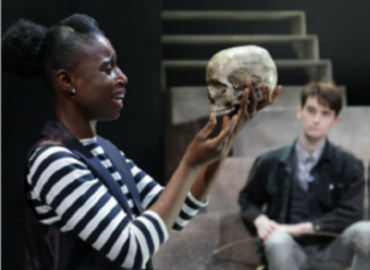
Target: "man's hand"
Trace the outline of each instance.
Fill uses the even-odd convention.
[[[289,233],[290,234],[294,237],[301,236],[299,235],[305,234],[309,234],[314,232],[313,224],[310,222],[304,222],[306,223],[302,223],[291,225],[278,225],[276,231],[280,231]]]
[[[254,224],[257,229],[258,235],[263,241],[265,244],[267,241],[269,236],[274,233],[277,232],[285,232],[290,234],[294,237],[301,236],[299,235],[305,234],[309,234],[314,232],[313,224],[310,222],[301,223],[292,225],[280,224],[276,223],[275,221],[271,220],[265,215],[261,214],[263,215],[259,215],[254,221]]]
[[[258,235],[264,242],[265,243],[270,235],[277,230],[277,229],[280,225],[274,221],[269,219],[268,217],[264,215],[259,215],[254,221],[254,225],[255,225],[257,229]]]

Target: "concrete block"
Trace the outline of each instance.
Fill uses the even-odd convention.
[[[201,214],[196,217],[180,232],[171,232],[169,239],[158,251],[153,257],[153,265],[155,269],[168,270],[249,270],[254,270],[260,262],[260,256],[255,253],[254,246],[254,238],[244,227],[244,225],[238,213],[230,213],[226,214],[214,213],[209,213],[205,214]],[[214,250],[227,244],[232,243],[242,239],[249,239],[250,241],[225,250],[216,255],[212,254]]]
[[[245,186],[251,168],[255,160],[255,157],[239,158],[231,157],[226,160],[215,183],[210,192],[209,197],[209,203],[205,210],[207,212],[216,212],[225,213],[236,212],[241,211],[237,201],[239,194],[240,190]]]

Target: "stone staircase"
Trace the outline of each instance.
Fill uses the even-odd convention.
[[[240,45],[255,44],[259,45],[284,43],[292,46],[296,53],[298,59],[275,59],[278,69],[294,69],[301,68],[305,69],[309,80],[328,81],[332,81],[332,68],[330,59],[320,59],[319,50],[319,41],[317,35],[306,34],[306,28],[305,13],[302,11],[164,11],[162,14],[162,21],[181,21],[185,23],[191,21],[225,21],[226,24],[229,21],[276,21],[287,20],[291,21],[291,33],[279,35],[274,34],[254,35],[245,34],[241,35],[230,34],[224,35],[185,35],[181,34],[171,35],[164,34],[162,37],[162,43],[165,49],[167,45],[189,45],[193,51],[195,46],[220,45],[227,47]],[[169,69],[200,69],[204,72],[208,59],[182,59],[170,60],[166,59],[162,61],[162,77],[161,88],[163,92],[167,91],[170,86],[167,85],[167,78],[166,74]]]

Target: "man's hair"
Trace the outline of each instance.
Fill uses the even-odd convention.
[[[303,89],[301,93],[301,107],[303,108],[305,104],[308,97],[313,96],[317,97],[318,101],[321,105],[326,106],[335,111],[335,115],[338,116],[342,107],[342,94],[333,83],[315,82],[309,82]]]

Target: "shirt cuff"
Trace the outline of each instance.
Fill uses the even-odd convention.
[[[312,221],[314,232],[318,232],[322,231],[321,225],[320,225],[318,221]]]
[[[200,201],[195,198],[191,193],[190,191],[188,194],[188,196],[189,200],[196,205],[199,209],[204,207],[208,205],[209,201],[209,196],[207,196],[206,200],[203,202]]]
[[[155,212],[150,210],[146,210],[145,213],[145,214],[150,216],[156,220],[158,222],[159,226],[160,229],[163,234],[163,240],[162,244],[167,241],[167,240],[169,237],[168,233],[167,228],[162,218]]]

